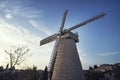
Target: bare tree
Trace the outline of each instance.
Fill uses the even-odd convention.
[[[28,53],[30,49],[25,46],[21,46],[15,47],[16,46],[13,47],[12,45],[12,49],[6,50],[4,50],[7,55],[9,56],[9,60],[10,68],[12,68],[16,66],[16,65],[20,65],[24,60],[25,62],[25,57],[24,56]]]

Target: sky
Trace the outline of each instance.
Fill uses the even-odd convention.
[[[91,66],[96,65],[94,64],[100,65],[106,63],[104,64],[109,64],[120,63],[120,25],[120,1],[118,0],[0,0],[0,65],[6,65],[8,61],[8,57],[5,53],[4,50],[9,50],[12,46],[25,45],[29,47],[30,49],[29,53],[33,55],[30,57],[26,57],[26,61],[20,65],[23,66],[31,66],[31,68],[34,64],[36,66],[40,69],[44,69],[49,63],[54,44],[54,42],[46,44],[42,46],[39,45],[41,40],[53,34],[58,32],[60,27],[62,18],[63,16],[63,12],[67,9],[68,9],[68,13],[64,29],[66,29],[73,26],[94,16],[101,12],[105,12],[107,14],[102,18],[97,20],[83,26],[72,31],[73,32],[78,32],[79,36],[79,41],[80,42],[76,43],[83,69],[88,69],[90,65]]]

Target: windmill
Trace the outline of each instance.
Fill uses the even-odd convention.
[[[62,23],[59,31],[57,32],[59,33],[56,33],[40,41],[40,45],[43,45],[53,41],[56,40],[52,54],[50,62],[48,69],[48,79],[51,80],[84,80],[84,75],[82,69],[81,63],[79,58],[77,49],[75,43],[78,42],[79,42],[78,36],[79,35],[72,32],[71,31],[82,26],[86,24],[102,17],[106,14],[105,13],[101,13],[83,22],[71,27],[67,29],[63,29],[64,27],[65,22],[68,10],[67,9],[64,13]]]

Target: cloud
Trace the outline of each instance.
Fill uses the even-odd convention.
[[[6,13],[6,18],[11,19],[12,17],[12,15],[8,13],[7,15]]]
[[[46,34],[47,35],[49,35],[53,33],[49,30],[51,29],[49,29],[39,22],[33,20],[29,20],[29,22],[33,27]]]
[[[26,45],[31,49],[30,52],[31,53],[34,55],[29,59],[30,58],[26,58],[28,59],[27,64],[28,66],[32,66],[33,64],[37,66],[39,67],[37,68],[42,68],[42,69],[48,64],[50,55],[51,55],[50,53],[52,50],[51,45],[46,45],[41,47],[40,48],[39,43],[42,38],[42,37],[36,35],[36,33],[34,33],[25,28],[18,25],[19,26],[14,26],[14,24],[10,24],[5,21],[0,19],[0,45],[1,43],[0,48],[0,56],[3,56],[1,57],[3,58],[0,57],[0,61],[2,61],[5,66],[5,58],[3,57],[6,57],[4,53],[4,49],[9,49],[10,47],[10,46],[14,45],[12,46],[22,45],[22,44]]]
[[[19,13],[19,16],[21,14],[23,16],[29,18],[40,18],[42,13],[44,12],[39,10],[40,11],[38,11],[30,7],[26,7],[28,8],[24,8],[21,10],[25,13]],[[19,11],[19,10],[18,9],[18,11]]]
[[[2,16],[2,18],[0,20],[0,61],[1,65],[5,65],[8,63],[5,63],[6,61],[5,57],[7,56],[4,53],[4,49],[9,49],[11,45],[15,46],[22,45],[22,44],[27,45],[30,49],[30,53],[34,54],[33,55],[32,57],[28,58],[27,64],[28,66],[32,66],[33,64],[39,68],[43,68],[42,69],[48,64],[50,57],[51,54],[49,53],[52,53],[51,43],[48,45],[39,46],[40,40],[43,39],[41,35],[40,37],[37,32],[32,30],[28,28],[27,27],[31,26],[36,29],[40,31],[41,32],[46,33],[44,34],[49,35],[53,33],[43,24],[34,20],[35,19],[41,17],[41,16],[42,11],[39,10],[39,11],[28,6],[23,5],[19,3],[22,0],[10,0],[12,1],[4,0],[0,1],[0,13],[3,13],[0,16]],[[23,21],[20,21],[23,20],[26,24],[22,25],[24,26],[16,25],[18,24]],[[13,18],[11,22],[10,19],[12,18]],[[6,17],[8,20],[5,19]],[[4,19],[2,19],[3,17]],[[29,20],[29,24],[28,22]]]
[[[120,54],[120,52],[104,52],[106,53],[101,53],[97,55],[99,56],[111,56],[115,55]]]
[[[0,44],[4,44],[2,45],[0,45],[1,48],[7,46],[16,45],[23,44],[33,46],[34,45],[38,45],[39,43],[39,39],[40,41],[41,37],[35,35],[35,33],[33,33],[24,28],[20,26],[15,26],[11,24],[8,24],[6,21],[0,20],[0,36],[1,40],[0,38]]]
[[[9,1],[7,0],[4,0],[0,1],[0,11],[3,12],[5,17],[9,19],[10,18],[13,16],[11,15],[18,16],[29,18],[37,18],[41,17],[41,15],[42,11],[38,10],[35,9],[28,6],[21,4],[24,3],[20,0],[13,0]],[[27,5],[28,1],[26,1],[26,3]],[[25,0],[23,0],[24,1],[25,3]]]

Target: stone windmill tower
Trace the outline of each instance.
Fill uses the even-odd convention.
[[[101,13],[85,21],[74,26],[69,28],[70,29],[63,29],[64,27],[66,16],[68,11],[67,9],[64,13],[62,22],[59,32],[54,34],[53,35],[46,38],[40,41],[40,45],[43,45],[52,41],[56,40],[54,48],[52,54],[50,62],[48,69],[48,79],[51,80],[85,80],[84,75],[82,69],[81,63],[79,58],[78,53],[76,46],[76,42],[79,42],[78,35],[79,34],[76,34],[70,31],[72,30],[80,27],[88,23],[104,16],[105,14],[106,13]]]

